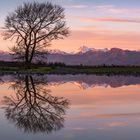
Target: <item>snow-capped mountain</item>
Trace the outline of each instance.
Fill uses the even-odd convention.
[[[93,52],[97,51],[95,52],[100,51],[101,51],[105,52],[109,50],[107,48],[103,49],[98,49],[92,48],[85,46],[81,46],[78,50],[77,54],[78,53],[82,53],[80,54],[85,53],[86,53],[90,51]]]
[[[67,65],[81,65],[79,64],[88,65],[94,65],[92,66],[99,65],[135,65],[140,66],[140,51],[136,51],[124,50],[118,48],[106,49],[99,49],[89,48],[85,46],[82,46],[77,52],[69,53],[57,50],[50,50],[39,54],[43,54],[44,57],[42,57],[41,56],[40,61],[47,63],[50,62],[54,63],[55,62],[59,62],[64,63]],[[13,56],[11,55],[7,52],[0,52],[0,61],[14,61]]]
[[[82,46],[78,49],[78,53],[85,53],[91,51],[96,51],[96,49],[87,47],[88,46]]]
[[[106,49],[96,49],[90,48],[83,46],[85,47],[81,47],[79,52],[73,54],[69,53],[65,55],[61,54],[48,54],[48,61],[51,62],[60,62],[64,63],[68,65],[81,65],[79,64],[88,65],[108,65],[136,65],[140,66],[140,51],[136,51],[124,50],[118,48]]]

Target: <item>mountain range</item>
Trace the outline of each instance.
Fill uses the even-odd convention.
[[[68,65],[81,65],[79,64],[86,65],[94,65],[92,66],[99,65],[133,65],[140,66],[140,51],[123,50],[118,48],[106,49],[99,49],[89,48],[85,46],[83,46],[79,48],[77,52],[68,53],[58,50],[51,50],[47,52],[43,52],[44,57],[41,58],[41,62],[42,61],[46,63],[49,62],[56,63],[54,62],[59,62],[64,63]],[[2,52],[1,50],[0,55],[0,61],[10,61],[14,60],[13,56],[7,52]]]
[[[49,53],[48,56],[48,61],[51,62],[60,62],[64,63],[68,65],[81,65],[79,64],[88,65],[94,65],[92,66],[99,65],[135,65],[140,66],[140,51],[136,51],[124,50],[118,48],[106,49],[100,49],[98,50],[93,48],[89,48],[84,46],[82,47],[80,47],[79,51],[75,53],[69,53],[61,52]]]

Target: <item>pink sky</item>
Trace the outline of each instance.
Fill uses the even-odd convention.
[[[70,35],[69,37],[64,39],[65,40],[54,41],[52,42],[52,46],[48,49],[59,49],[63,51],[70,52],[77,51],[79,47],[84,45],[89,47],[98,48],[96,49],[103,48],[111,48],[115,47],[123,49],[136,50],[140,50],[140,7],[137,5],[140,3],[132,3],[128,0],[127,3],[124,1],[112,2],[109,0],[106,1],[106,3],[102,0],[101,0],[99,4],[97,0],[92,1],[92,2],[88,0],[86,2],[82,0],[68,0],[67,2],[63,0],[54,0],[54,3],[60,4],[61,6],[65,8],[66,17],[67,23],[70,29]],[[9,9],[7,6],[7,9],[2,11],[3,12],[1,18],[1,26],[3,26],[4,20],[4,16],[6,16],[8,12],[12,11],[21,3],[16,0],[13,0],[16,2]],[[7,41],[3,40],[1,36],[0,41],[1,41],[0,50],[4,50],[8,51],[10,46],[15,44],[13,43],[15,42]],[[0,2],[1,6],[5,2]],[[22,0],[25,1],[27,0]]]

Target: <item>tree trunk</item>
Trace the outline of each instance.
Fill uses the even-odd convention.
[[[25,69],[30,69],[31,67],[31,62],[27,61],[25,63]]]

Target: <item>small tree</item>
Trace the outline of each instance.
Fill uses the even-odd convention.
[[[59,39],[63,39],[63,38],[68,36],[69,32],[67,27],[66,26],[64,10],[61,6],[51,4],[50,2],[44,3],[32,2],[34,3],[25,3],[17,8],[14,12],[9,14],[6,18],[5,23],[5,31],[3,35],[4,35],[5,39],[7,39],[11,38],[15,40],[16,44],[15,46],[11,48],[11,50],[15,55],[18,60],[23,60],[29,67],[32,62],[33,58],[37,56],[39,51],[40,53],[44,48],[48,46],[52,40]]]

